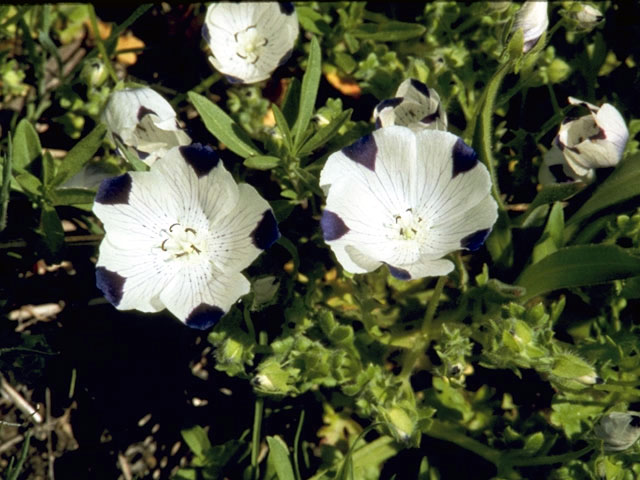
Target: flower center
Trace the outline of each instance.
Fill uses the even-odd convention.
[[[403,212],[393,215],[394,222],[390,225],[392,230],[394,239],[411,240],[421,243],[425,238],[427,230],[426,222],[418,215],[414,213],[412,208],[408,208]]]
[[[166,260],[181,258],[193,258],[198,256],[204,251],[205,247],[203,236],[198,234],[194,228],[186,227],[178,223],[173,223],[168,230],[163,230],[164,238],[159,247],[161,251],[165,254]]]
[[[268,39],[261,35],[254,24],[243,31],[236,33],[235,38],[237,45],[236,52],[237,56],[255,65],[263,49],[268,43]]]

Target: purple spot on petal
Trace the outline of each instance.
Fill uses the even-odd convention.
[[[378,149],[373,135],[369,134],[361,138],[351,145],[343,148],[342,153],[350,159],[361,164],[370,170],[375,171],[375,162]]]
[[[280,8],[281,13],[285,14],[286,15],[291,15],[294,11],[294,6],[292,2],[283,2],[278,4]]]
[[[205,330],[209,328],[219,321],[221,317],[226,313],[223,310],[216,306],[209,305],[204,303],[202,303],[194,308],[185,320],[186,325],[194,329]]]
[[[487,229],[479,230],[465,237],[461,241],[461,248],[465,248],[471,251],[477,250],[485,241],[491,232],[491,228]]]
[[[388,99],[382,101],[375,107],[375,111],[379,113],[380,112],[384,109],[388,107],[389,107],[393,108],[399,105],[405,99],[402,97],[398,97],[394,98]]]
[[[600,127],[598,133],[595,134],[589,137],[589,140],[593,141],[598,140],[604,140],[607,138],[606,135],[605,131],[601,128]]]
[[[209,44],[210,42],[210,36],[209,29],[206,23],[204,23],[202,29],[202,35],[205,41]]]
[[[410,274],[407,270],[400,268],[387,264],[389,271],[393,277],[394,277],[401,280],[408,280],[412,279]]]
[[[251,236],[253,240],[253,244],[260,249],[265,250],[275,243],[280,237],[280,233],[278,229],[277,222],[271,210],[270,209],[265,211],[262,218],[254,230],[252,231]]]
[[[340,216],[335,213],[324,209],[320,222],[321,227],[323,231],[323,237],[325,241],[332,241],[340,238],[347,233],[350,229],[344,222]]]
[[[216,152],[209,146],[206,146],[199,143],[194,143],[190,145],[178,147],[182,156],[189,165],[195,172],[198,177],[206,176],[210,171],[218,165],[220,159]]]
[[[378,129],[382,127],[382,122],[381,124],[380,118],[376,118],[375,123],[375,129]]]
[[[140,160],[143,160],[149,157],[150,155],[150,153],[144,152],[134,147],[133,149],[134,149],[137,155]]]
[[[290,49],[281,57],[278,63],[278,66],[281,66],[285,64],[290,57],[292,53],[292,49]]]
[[[428,87],[423,83],[415,79],[411,79],[410,82],[413,88],[414,88],[423,94],[428,98],[430,98],[430,95]]]
[[[132,177],[127,173],[113,178],[109,178],[102,181],[98,189],[95,199],[96,202],[106,205],[127,204],[128,202],[132,186]]]
[[[244,82],[243,80],[238,77],[237,77],[230,75],[226,75],[225,73],[225,77],[229,83],[234,84],[243,84]]]
[[[440,115],[438,111],[426,116],[420,120],[421,123],[428,124],[432,123],[440,117]]]
[[[101,266],[96,268],[96,285],[99,290],[101,290],[106,299],[113,305],[117,307],[122,299],[124,285],[127,279],[117,273],[109,270]]]
[[[138,121],[142,120],[146,115],[152,114],[156,114],[154,111],[143,106],[140,106],[139,111],[138,109],[137,117]]]
[[[452,152],[453,165],[452,178],[455,178],[458,174],[466,172],[474,168],[478,162],[478,157],[475,151],[470,147],[459,137],[454,146]]]
[[[577,120],[577,117],[572,116],[568,116],[564,118],[561,123],[563,124],[563,125],[573,121]]]

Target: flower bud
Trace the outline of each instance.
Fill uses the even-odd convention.
[[[96,88],[101,86],[108,77],[108,73],[103,62],[99,59],[95,58],[86,62],[82,70],[81,77],[86,84],[90,87]]]
[[[580,4],[579,9],[570,12],[569,17],[574,23],[577,30],[580,31],[587,32],[591,30],[604,19],[602,12],[593,6],[586,4]]]
[[[522,29],[524,36],[523,52],[526,53],[534,47],[540,38],[547,29],[549,23],[548,16],[548,1],[537,1],[529,0],[524,2],[516,14],[512,32]]]
[[[617,452],[625,450],[632,446],[640,436],[640,414],[636,412],[613,412],[603,415],[595,426],[594,431],[595,435],[604,442],[604,450],[607,452]]]

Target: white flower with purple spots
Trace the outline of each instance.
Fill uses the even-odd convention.
[[[386,127],[392,125],[406,126],[415,131],[426,129],[434,129],[446,131],[447,127],[447,116],[441,104],[439,96],[435,90],[428,87],[423,83],[415,79],[407,79],[400,84],[394,98],[384,100],[377,105],[374,110],[374,118],[377,128]]]
[[[526,53],[532,49],[547,29],[549,24],[548,13],[548,1],[529,0],[524,2],[516,14],[512,30],[512,33],[522,28],[524,36],[523,52]]]
[[[150,166],[168,150],[172,147],[191,144],[191,139],[180,127],[178,123],[176,113],[168,102],[159,94],[147,86],[114,91],[110,96],[102,115],[102,120],[107,126],[112,139],[117,140],[126,148],[130,148],[139,159]]]
[[[484,242],[497,218],[497,205],[490,193],[491,181],[486,167],[478,162],[476,153],[458,137],[450,133],[434,130],[413,131],[406,127],[392,126],[379,129],[329,157],[321,173],[320,185],[327,194],[326,206],[321,219],[324,238],[345,270],[352,273],[369,273],[385,263],[393,276],[404,280],[448,274],[455,265],[444,256],[460,249],[476,250]]]
[[[627,449],[633,446],[640,436],[640,413],[631,411],[625,412],[611,412],[602,416],[599,421],[594,427],[594,433],[598,439],[602,440],[605,452],[619,452]]]
[[[259,254],[280,238],[276,220],[269,205],[251,185],[236,183],[212,149],[196,143],[189,146],[175,147],[158,160],[149,172],[131,172],[103,181],[96,196],[93,210],[104,225],[106,235],[101,244],[96,272],[97,286],[118,310],[136,309],[143,312],[156,312],[166,308],[190,327],[205,329],[212,325],[242,296],[250,291],[250,283],[240,272],[251,264]]]
[[[554,141],[554,145],[545,156],[539,175],[539,179],[542,184],[570,181],[576,181],[591,182],[595,176],[595,169],[616,166],[622,157],[628,139],[629,133],[623,118],[616,108],[609,104],[605,104],[599,107],[569,96],[569,104],[585,107],[590,111],[589,115],[576,118],[571,117],[565,118]]]
[[[212,53],[209,59],[215,69],[224,74],[230,82],[250,84],[269,78],[274,70],[288,60],[299,33],[298,19],[292,3],[263,2],[244,2],[238,3],[221,2],[211,4],[208,8],[202,31],[204,39],[208,44]]]

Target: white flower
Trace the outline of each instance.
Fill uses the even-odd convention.
[[[267,79],[276,68],[284,63],[290,55],[299,32],[297,15],[291,3],[267,2],[263,3],[251,2],[233,3],[222,2],[211,4],[208,8],[202,33],[213,54],[209,59],[214,67],[228,78],[233,83],[254,83]]]
[[[377,130],[329,157],[321,173],[320,185],[327,194],[326,206],[321,219],[324,238],[345,270],[354,273],[370,272],[385,263],[396,278],[405,279],[448,274],[453,268],[453,263],[442,257],[461,248],[475,250],[484,242],[497,218],[497,206],[490,194],[491,182],[487,168],[478,162],[476,153],[459,138],[451,133],[434,130],[413,131],[406,127],[392,126]]]
[[[523,52],[525,53],[532,49],[546,30],[547,30],[549,22],[548,17],[548,1],[539,1],[529,0],[524,2],[516,14],[512,31],[512,33],[522,28],[524,36]]]
[[[191,327],[205,329],[212,325],[242,296],[249,292],[250,282],[239,272],[248,267],[259,254],[279,238],[276,221],[269,205],[251,185],[236,183],[212,149],[196,143],[189,146],[175,147],[158,160],[149,172],[130,172],[103,182],[98,191],[93,209],[105,226],[106,235],[101,244],[96,273],[97,285],[109,301],[120,310],[135,309],[145,312],[156,312],[165,308]]]
[[[191,143],[191,139],[178,125],[176,113],[168,102],[159,94],[147,86],[114,91],[110,96],[102,116],[102,121],[106,124],[113,139],[116,139],[125,146],[133,150],[140,160],[150,166],[168,150],[174,146],[187,145]]]
[[[622,451],[632,446],[640,436],[640,414],[636,412],[613,412],[603,415],[598,423],[594,426],[594,434],[604,442],[604,450],[610,452]]]
[[[374,118],[377,128],[393,125],[407,126],[415,131],[427,129],[447,130],[447,118],[446,113],[442,107],[439,96],[435,90],[429,88],[423,83],[415,79],[407,79],[400,84],[394,98],[384,100],[377,105],[374,110]]]
[[[624,151],[629,134],[624,120],[618,110],[610,104],[605,104],[599,107],[569,96],[569,103],[573,105],[579,105],[589,109],[591,114],[577,118],[565,118],[554,141],[554,145],[545,157],[539,176],[540,182],[544,184],[565,181],[579,180],[587,183],[593,180],[596,168],[612,167],[618,164]]]

